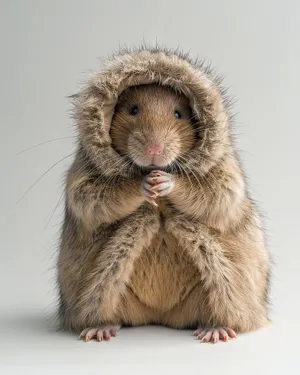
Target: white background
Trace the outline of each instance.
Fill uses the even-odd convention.
[[[300,369],[297,353],[299,333],[299,253],[300,183],[299,150],[300,128],[299,120],[300,54],[300,2],[272,0],[183,1],[175,0],[128,1],[1,0],[0,4],[1,52],[0,65],[1,185],[0,334],[0,374],[55,373],[70,374],[96,371],[108,373],[199,372],[241,374],[265,373],[269,374],[298,373]],[[169,47],[180,46],[194,55],[211,60],[217,71],[225,76],[225,83],[236,100],[236,127],[241,155],[254,197],[266,215],[265,223],[269,237],[269,244],[275,263],[272,292],[273,310],[271,327],[240,337],[235,341],[215,345],[201,344],[192,337],[190,331],[179,331],[158,327],[149,327],[121,330],[120,335],[109,343],[83,343],[74,335],[54,332],[48,319],[55,304],[55,260],[59,227],[62,219],[62,200],[49,221],[62,192],[63,174],[72,158],[66,159],[56,165],[17,203],[26,190],[49,168],[73,151],[73,125],[68,112],[71,108],[67,96],[76,92],[78,83],[88,77],[89,70],[97,70],[100,65],[97,57],[104,57],[120,45],[138,44],[143,40],[154,45],[157,40]],[[18,155],[20,151],[39,143],[67,136]]]

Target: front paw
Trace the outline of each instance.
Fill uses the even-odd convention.
[[[143,181],[143,191],[146,197],[153,201],[158,197],[162,197],[168,195],[173,189],[175,184],[174,181],[174,177],[170,174],[163,171],[155,170],[157,171],[153,171],[146,176]]]

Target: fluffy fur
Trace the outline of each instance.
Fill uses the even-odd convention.
[[[224,326],[243,332],[259,328],[267,323],[267,298],[270,264],[259,217],[246,189],[245,180],[234,151],[230,135],[230,119],[224,94],[209,72],[202,65],[175,51],[143,49],[125,51],[111,58],[99,73],[95,73],[80,93],[74,96],[75,109],[74,113],[78,131],[78,148],[75,160],[68,173],[66,188],[66,207],[58,263],[58,281],[60,292],[60,320],[63,328],[77,331],[104,323],[133,325],[157,323],[179,328],[197,326]],[[114,108],[121,93],[128,87],[154,83],[171,87],[188,98],[199,127],[199,139],[192,149],[180,163],[181,168],[174,173],[175,189],[161,201],[158,209],[148,204],[140,191],[141,177],[111,145],[110,129]]]

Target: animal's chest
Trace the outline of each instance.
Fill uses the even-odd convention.
[[[179,247],[175,239],[170,235],[161,230],[155,237],[149,247],[143,249],[141,256],[135,261],[132,275],[130,281],[129,286],[139,300],[148,306],[158,309],[161,311],[167,311],[182,301],[199,281],[200,276],[190,257],[183,249]]]

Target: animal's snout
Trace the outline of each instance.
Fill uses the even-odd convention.
[[[155,144],[153,145],[151,145],[146,148],[146,154],[150,156],[160,155],[161,154],[163,150],[163,146]]]

